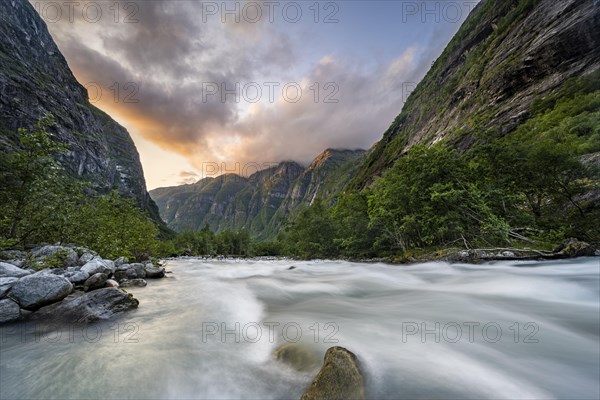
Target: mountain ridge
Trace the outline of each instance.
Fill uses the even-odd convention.
[[[530,118],[530,108],[533,101],[560,89],[561,84],[571,77],[588,74],[598,69],[600,62],[600,4],[592,0],[567,0],[559,2],[548,0],[482,0],[472,11],[457,33],[407,100],[401,111],[361,167],[361,171],[349,185],[355,190],[367,187],[414,144],[429,145],[443,140],[463,151],[476,144],[476,134],[507,135]]]
[[[300,206],[309,206],[318,193],[326,197],[334,196],[353,176],[344,169],[355,167],[365,151],[345,149],[326,149],[314,159],[309,166],[305,167],[294,161],[284,161],[275,166],[258,171],[247,177],[234,174],[225,174],[218,177],[206,177],[195,183],[154,189],[149,192],[161,210],[161,215],[169,227],[179,231],[200,229],[207,224],[217,231],[228,229],[246,229],[258,237],[268,239],[275,236],[287,219],[294,215]],[[333,183],[328,180],[336,171],[342,176]]]

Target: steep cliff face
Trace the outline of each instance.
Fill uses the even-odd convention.
[[[151,190],[151,195],[158,205],[163,218],[171,228],[179,231],[200,229],[208,223],[214,231],[246,229],[259,238],[270,238],[277,234],[285,220],[291,216],[300,208],[309,204],[317,197],[328,200],[340,192],[353,176],[362,159],[364,150],[340,150],[328,149],[316,158],[307,169],[294,162],[283,162],[274,167],[263,170],[246,177],[230,174],[214,178],[205,178],[194,184]]]
[[[353,188],[363,188],[369,184],[414,144],[429,144],[444,141],[464,150],[474,145],[478,137],[507,135],[530,119],[532,102],[555,94],[569,78],[590,74],[600,66],[600,2],[591,0],[483,0],[471,13],[459,31],[408,99],[402,111],[366,160],[352,183]]]
[[[94,193],[104,193],[117,188],[123,195],[136,199],[139,205],[158,221],[158,209],[147,192],[142,168],[136,148],[127,131],[107,115],[89,103],[86,89],[78,83],[48,31],[45,24],[27,0],[2,0],[0,4],[0,146],[5,153],[16,145],[18,127],[30,128],[40,117],[49,112],[55,115],[57,123],[54,133],[58,139],[69,146],[70,151],[58,160],[69,174],[90,182]]]

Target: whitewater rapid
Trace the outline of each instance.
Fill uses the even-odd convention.
[[[586,258],[552,262],[506,262],[475,266],[434,263],[405,266],[327,261],[311,262],[250,260],[207,261],[189,259],[169,261],[167,268],[174,272],[166,279],[150,282],[147,288],[128,289],[140,302],[140,308],[114,321],[86,326],[64,326],[21,324],[0,327],[0,398],[5,399],[168,399],[298,399],[318,370],[318,365],[300,372],[273,357],[274,350],[289,342],[315,357],[319,365],[326,348],[337,345],[346,347],[358,356],[366,377],[368,397],[376,399],[454,398],[507,399],[600,398],[600,258]]]

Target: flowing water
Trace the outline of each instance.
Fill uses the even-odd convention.
[[[597,257],[566,261],[535,263],[497,263],[479,266],[436,263],[406,266],[341,262],[243,261],[215,261],[185,260],[169,261],[169,278],[150,282],[147,288],[130,289],[140,301],[140,308],[110,322],[83,327],[20,324],[3,327],[0,342],[0,398],[57,399],[186,399],[283,398],[298,399],[319,368],[324,353],[330,346],[341,345],[357,354],[366,377],[368,398],[395,398],[492,399],[600,398],[600,353],[600,261]],[[274,350],[284,344],[295,347],[305,361],[301,372],[274,358]]]

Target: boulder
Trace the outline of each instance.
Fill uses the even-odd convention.
[[[134,279],[128,280],[130,279],[126,279],[120,282],[120,287],[124,288],[127,287],[143,287],[147,286],[147,281],[143,279]]]
[[[108,260],[98,259],[94,259],[81,267],[81,271],[88,273],[91,276],[98,273],[103,273],[107,275],[114,273],[116,268],[113,261]]]
[[[19,278],[30,274],[30,272],[17,267],[11,264],[0,262],[0,277],[15,277]]]
[[[365,394],[364,379],[356,356],[345,348],[336,346],[327,350],[324,359],[324,363],[321,369],[309,387],[302,396],[300,400],[332,400],[337,399],[341,400],[360,399],[365,399]]]
[[[34,310],[49,304],[54,303],[63,299],[71,293],[73,287],[70,281],[65,277],[49,274],[44,274],[36,273],[22,278],[14,284],[8,296],[16,301],[22,308],[29,310]]]
[[[119,281],[127,279],[142,279],[146,277],[146,272],[143,264],[135,263],[133,264],[124,264],[118,267],[115,273],[115,278]]]
[[[93,260],[100,257],[94,254],[89,252],[86,252],[82,254],[82,255],[79,259],[79,265],[82,266]]]
[[[109,288],[110,287],[117,288],[119,287],[119,283],[117,281],[110,279],[109,278],[106,282],[105,287]]]
[[[559,253],[569,257],[574,257],[595,256],[595,248],[586,242],[580,241],[574,238],[571,238],[566,240],[562,243],[556,248],[554,250],[555,253]]]
[[[145,268],[146,277],[152,279],[164,278],[165,272],[164,268],[157,268],[152,265],[154,264],[146,264],[144,270]]]
[[[19,305],[10,299],[0,300],[0,323],[5,323],[15,321],[20,318],[20,309]]]
[[[87,291],[86,292],[98,289],[105,287],[108,277],[106,274],[100,273],[96,273],[88,278],[84,283],[84,291]]]
[[[128,259],[125,257],[120,257],[115,260],[114,261],[116,266],[118,267],[124,264],[126,264],[128,263]]]
[[[25,266],[25,261],[20,259],[13,259],[11,260],[6,260],[5,262],[9,264],[11,264],[19,268],[23,268],[24,264]]]
[[[18,281],[18,277],[3,277],[1,278],[0,279],[0,298],[3,298],[17,281]]]
[[[54,322],[75,323],[86,323],[109,319],[116,315],[129,310],[137,308],[139,303],[133,296],[115,288],[102,288],[85,294],[79,297],[69,298],[57,303],[43,308],[31,315],[30,319],[35,320],[45,320]]]
[[[37,263],[42,263],[42,264],[59,262],[63,265],[54,265],[68,267],[78,265],[79,259],[76,251],[68,247],[47,245],[33,250],[32,257],[35,258]]]
[[[74,271],[70,272],[67,272],[65,275],[69,281],[75,284],[80,284],[86,281],[90,276],[87,272],[83,271]]]

